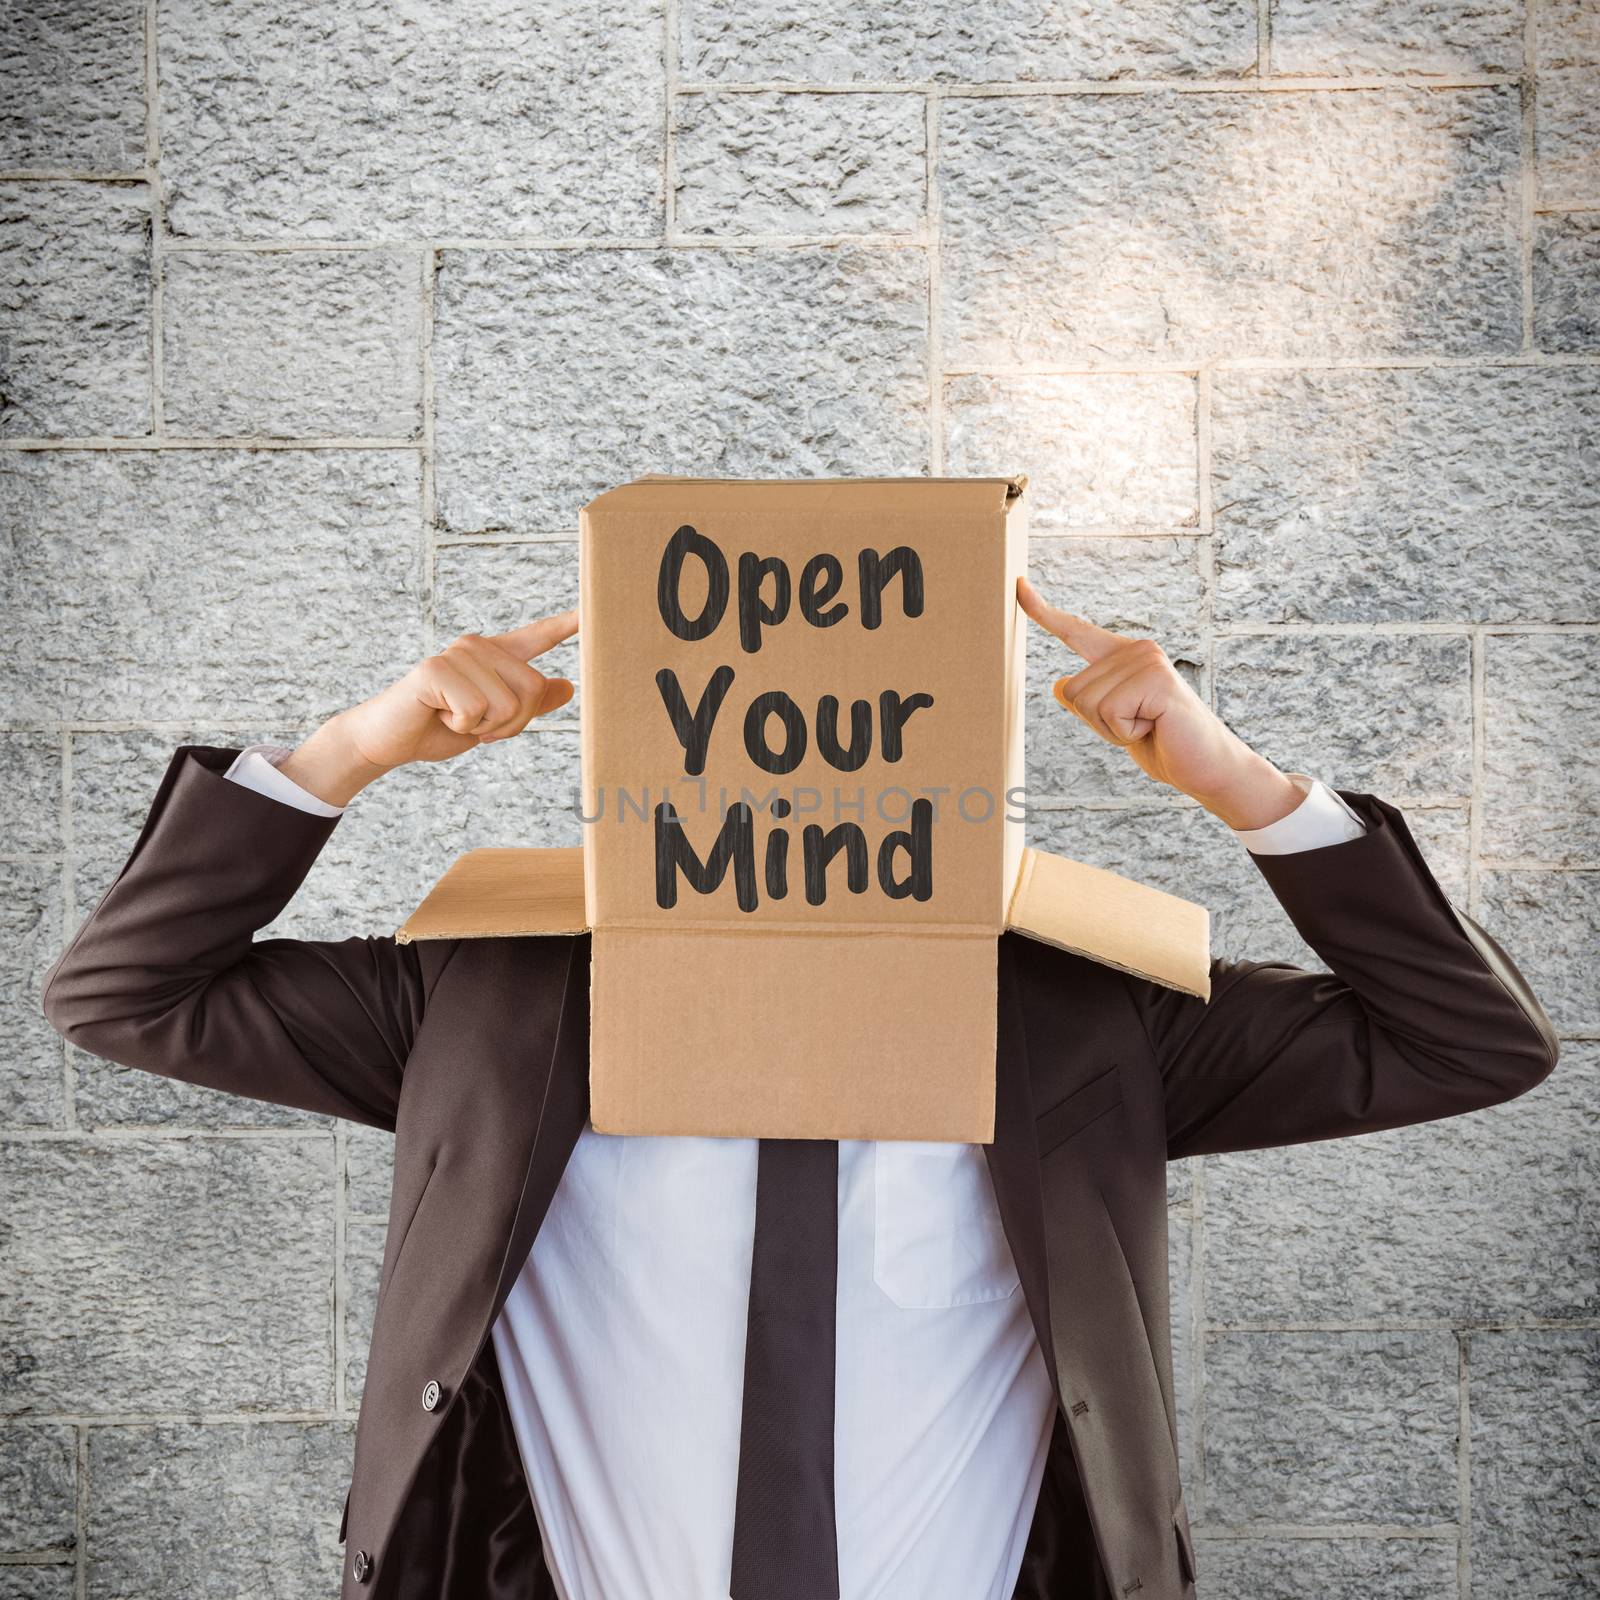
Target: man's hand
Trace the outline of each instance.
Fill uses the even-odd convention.
[[[1304,799],[1301,791],[1281,772],[1245,744],[1200,700],[1154,640],[1123,638],[1082,617],[1049,605],[1025,577],[1018,582],[1018,599],[1025,613],[1088,663],[1083,669],[1055,682],[1054,697],[1107,741],[1122,748],[1148,776],[1181,790],[1236,829],[1260,828],[1289,814]]]
[[[578,612],[571,611],[492,636],[465,634],[369,700],[331,718],[281,763],[283,774],[329,804],[345,805],[368,783],[393,768],[417,761],[441,761],[483,744],[514,737],[537,715],[547,714],[570,700],[575,688],[567,678],[548,678],[529,663],[578,631]]]

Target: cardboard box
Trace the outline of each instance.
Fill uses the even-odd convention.
[[[1021,813],[1025,623],[1014,596],[1027,551],[1023,479],[749,481],[646,478],[602,495],[583,510],[580,539],[580,658],[585,846],[568,851],[477,850],[460,858],[398,933],[400,939],[591,931],[591,1120],[604,1132],[987,1141],[993,1137],[997,936],[1008,927],[1199,995],[1207,994],[1209,947],[1205,909],[1079,863],[1023,849]]]

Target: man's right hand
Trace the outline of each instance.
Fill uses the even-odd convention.
[[[393,768],[417,761],[441,761],[483,744],[514,737],[535,717],[555,710],[571,699],[575,686],[565,678],[548,678],[529,663],[577,633],[578,612],[571,611],[496,635],[465,634],[374,697],[330,719],[281,763],[284,775],[329,804],[345,806],[366,784]]]

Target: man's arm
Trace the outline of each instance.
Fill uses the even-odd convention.
[[[227,782],[224,773],[239,751],[186,745],[174,753],[129,860],[46,977],[42,1005],[52,1025],[74,1045],[120,1064],[218,1090],[392,1128],[402,1070],[430,983],[417,948],[379,937],[335,941],[253,940],[288,904],[337,823]]]
[[[1451,903],[1427,866],[1399,810],[1370,795],[1339,791],[1336,798],[1351,820],[1344,833],[1324,800],[1310,812],[1311,797],[1237,738],[1195,695],[1152,641],[1125,639],[1051,606],[1024,583],[1019,595],[1028,613],[1090,663],[1056,684],[1056,699],[1155,778],[1184,791],[1233,827],[1300,933],[1332,970],[1327,975],[1273,962],[1213,962],[1209,1003],[1130,977],[1128,983],[1164,1084],[1169,1158],[1338,1137],[1448,1116],[1505,1101],[1536,1085],[1553,1069],[1559,1049],[1550,1021],[1515,965],[1488,933]]]
[[[388,936],[322,941],[253,938],[288,904],[338,820],[338,810],[376,776],[414,759],[436,760],[519,731],[532,717],[569,699],[571,684],[544,678],[521,659],[572,635],[577,620],[572,614],[489,640],[467,635],[370,701],[328,721],[280,765],[310,795],[295,805],[225,776],[242,751],[188,745],[176,751],[128,862],[46,976],[42,1005],[54,1028],[83,1049],[121,1064],[246,1096],[392,1128],[403,1068],[433,984],[454,945],[401,946]]]
[[[1132,979],[1128,982],[1164,1083],[1169,1158],[1296,1143],[1370,1132],[1476,1110],[1511,1099],[1540,1083],[1557,1063],[1558,1043],[1548,1017],[1510,957],[1485,930],[1451,903],[1428,868],[1400,811],[1371,795],[1340,791],[1367,826],[1361,837],[1315,849],[1251,857],[1303,937],[1332,970],[1324,974],[1277,962],[1213,962],[1210,1002]]]

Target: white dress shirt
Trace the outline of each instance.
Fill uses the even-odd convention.
[[[603,1135],[585,1127],[492,1336],[548,1562],[562,1600],[726,1600],[733,1526],[757,1159],[755,1140]],[[1051,1387],[1000,1220],[981,1145],[841,1141],[839,1153],[835,1487],[841,1600],[1010,1600],[1031,1524],[1053,1420]],[[1288,853],[1358,837],[1365,825],[1330,788],[1295,773],[1306,799],[1284,819],[1237,835],[1253,853]],[[319,816],[341,814],[275,770],[286,749],[252,745],[231,766],[228,777]]]

